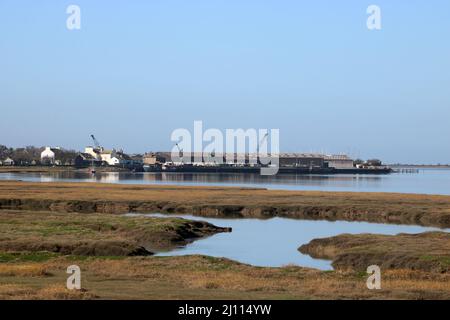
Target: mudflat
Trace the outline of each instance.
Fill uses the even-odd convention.
[[[243,217],[268,218],[276,216],[301,219],[316,219],[379,222],[384,223],[412,224],[445,228],[450,228],[450,196],[382,193],[319,192],[287,191],[231,187],[196,187],[149,185],[134,185],[91,183],[68,183],[56,182],[50,183],[11,181],[0,181],[0,209],[93,213],[157,212],[166,213],[187,213],[200,216]]]

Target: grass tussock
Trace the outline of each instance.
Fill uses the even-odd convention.
[[[379,235],[369,234],[345,234],[327,238],[313,240],[309,243],[300,247],[299,250],[316,258],[333,259],[333,266],[339,270],[352,269],[364,272],[368,265],[378,265],[382,270],[397,269],[404,269],[429,271],[437,274],[450,272],[450,234],[445,232],[427,232],[418,234]]]

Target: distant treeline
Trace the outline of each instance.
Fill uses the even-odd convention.
[[[16,165],[22,165],[41,164],[41,152],[46,148],[42,147],[29,146],[21,148],[13,148],[5,146],[0,144],[0,160],[10,158],[14,161]],[[71,165],[78,153],[74,150],[69,150],[61,149],[61,152],[58,158],[63,165]]]

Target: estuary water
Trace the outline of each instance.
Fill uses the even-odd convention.
[[[166,252],[156,253],[160,256],[173,256],[198,254],[219,257],[223,257],[255,266],[263,266],[278,267],[290,264],[324,270],[332,270],[331,262],[326,260],[314,259],[307,255],[302,254],[297,250],[301,245],[309,243],[313,239],[334,236],[345,233],[353,234],[370,233],[392,235],[400,233],[416,233],[439,230],[449,232],[450,229],[439,229],[430,227],[369,223],[363,222],[351,222],[339,221],[335,222],[323,221],[299,220],[275,217],[267,220],[240,218],[242,219],[211,218],[186,215],[139,214],[128,214],[127,216],[142,215],[152,217],[181,217],[186,219],[206,221],[220,227],[232,227],[232,233],[221,233],[195,241],[185,246]]]
[[[342,191],[357,192],[388,192],[405,193],[450,195],[450,169],[418,169],[417,173],[394,173],[387,175],[290,175],[262,176],[258,174],[227,174],[209,173],[205,174],[171,173],[98,173],[94,175],[87,172],[24,173],[0,173],[0,180],[16,180],[50,182],[56,181],[116,183],[129,184],[161,184],[184,185],[256,187],[272,189],[293,190]]]

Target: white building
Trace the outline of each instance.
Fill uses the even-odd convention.
[[[12,161],[12,159],[8,157],[7,159],[6,157],[6,159],[2,161],[2,165],[7,166],[13,166],[15,163],[13,159]]]
[[[41,162],[44,163],[49,164],[53,164],[60,163],[60,161],[61,160],[57,159],[57,155],[61,153],[61,149],[58,147],[53,147],[55,148],[49,147],[45,147],[44,151],[41,152]]]
[[[99,160],[101,160],[101,153],[103,152],[103,148],[96,148],[89,146],[87,147],[85,147],[85,149],[84,153],[91,155],[94,159]]]

